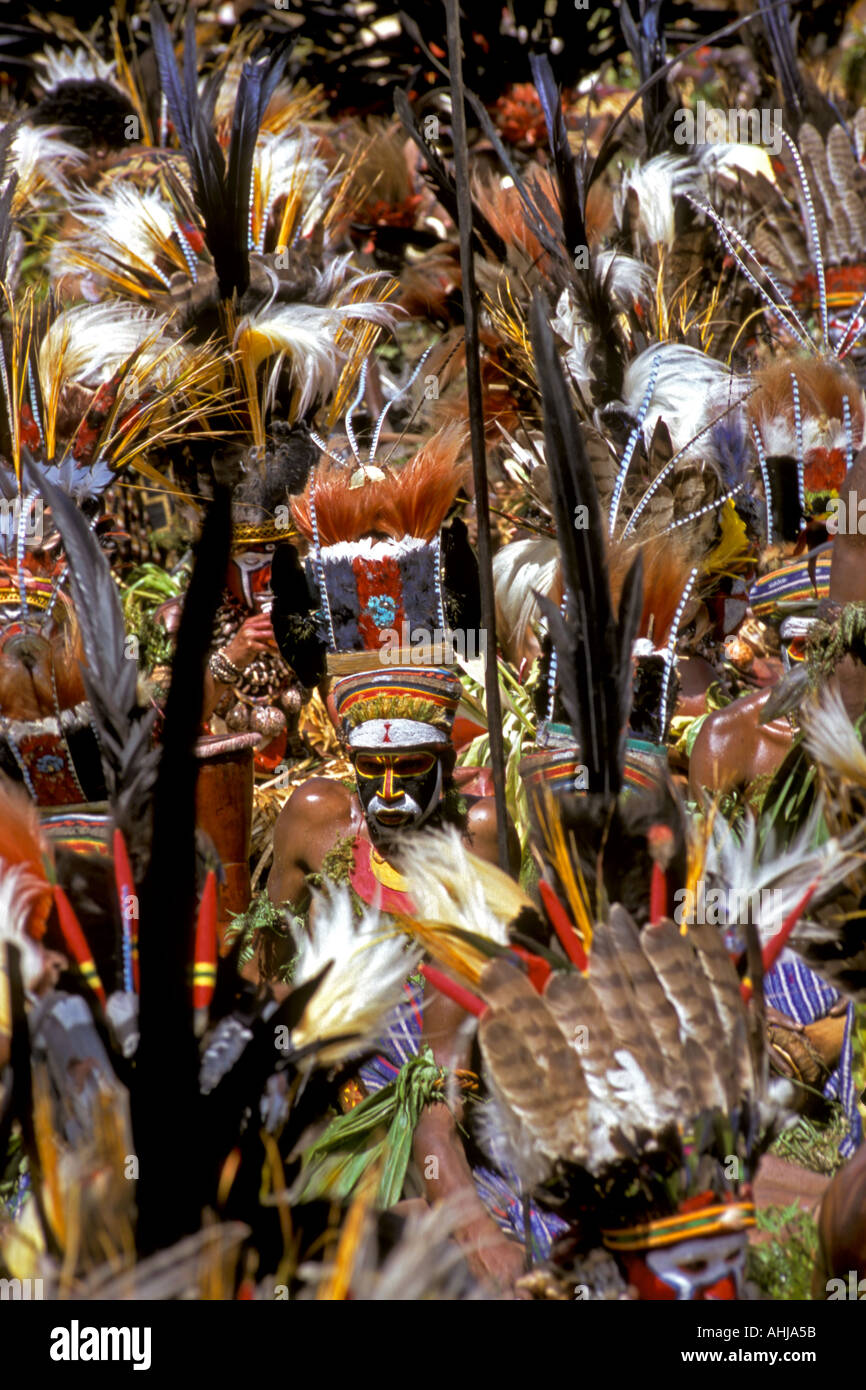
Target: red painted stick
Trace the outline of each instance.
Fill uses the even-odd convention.
[[[60,927],[65,941],[85,981],[98,998],[104,1007],[106,1003],[106,995],[88,944],[75,912],[64,890],[59,884],[54,884],[53,891]]]
[[[124,837],[120,829],[115,828],[113,836],[113,849],[115,876],[124,940],[124,988],[140,993],[138,943],[138,909],[133,876]],[[126,969],[127,956],[129,961],[130,969]]]
[[[210,1005],[215,991],[218,947],[217,896],[216,875],[213,869],[207,875],[200,902],[196,926],[192,972],[192,990],[194,1013],[194,1029],[197,1036],[201,1036],[207,1023]]]
[[[447,975],[434,966],[426,964],[421,964],[420,971],[427,981],[446,997],[451,999],[466,1011],[480,1018],[487,1012],[487,1006],[477,995],[454,981]]]
[[[569,959],[581,972],[585,973],[589,967],[586,953],[566,910],[549,885],[542,878],[539,882],[539,889],[542,900],[553,928]]]
[[[801,918],[819,885],[819,880],[815,879],[809,886],[801,899],[783,923],[778,933],[767,943],[762,952],[762,969],[764,974],[772,969],[794,928]],[[746,1003],[752,995],[753,985],[747,976],[741,983],[741,993]]]
[[[542,993],[547,981],[552,973],[552,969],[546,960],[520,946],[512,945],[508,948],[512,954],[518,957],[520,961],[524,963],[527,968],[528,978],[538,994]]]
[[[666,875],[659,863],[653,862],[651,873],[649,920],[651,926],[655,926],[665,917],[667,910],[667,884]]]

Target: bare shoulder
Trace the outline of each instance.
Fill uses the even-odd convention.
[[[290,902],[298,906],[307,893],[305,875],[320,870],[327,854],[339,841],[357,829],[353,792],[338,782],[324,778],[312,778],[293,791],[275,822],[273,834],[273,863],[268,882],[268,892],[273,902]]]
[[[468,810],[464,835],[469,849],[479,857],[496,864],[498,859],[497,817],[495,799],[491,797],[482,797],[472,803]],[[508,825],[508,836],[509,858],[512,872],[518,872],[520,861],[519,841],[510,819]]]
[[[280,813],[279,821],[284,824],[301,820],[308,824],[317,824],[350,817],[354,798],[354,792],[336,780],[314,776],[294,790]]]
[[[711,712],[701,730],[705,727],[727,729],[737,729],[743,718],[757,716],[772,692],[772,686],[753,691],[734,700],[719,710]]]

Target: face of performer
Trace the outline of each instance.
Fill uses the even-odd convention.
[[[373,843],[393,837],[396,833],[422,825],[437,807],[441,798],[443,774],[441,757],[435,750],[414,748],[400,751],[355,752],[354,763],[358,792]]]
[[[642,1300],[732,1301],[741,1298],[747,1246],[747,1234],[743,1230],[726,1234],[694,1239],[642,1254],[628,1254],[623,1256],[629,1282],[635,1286]]]
[[[273,597],[271,589],[271,570],[275,546],[272,542],[256,546],[251,546],[245,551],[233,553],[230,559],[226,583],[230,593],[249,608],[264,611],[264,607]]]

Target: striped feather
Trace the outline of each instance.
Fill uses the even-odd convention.
[[[504,959],[489,964],[481,976],[480,991],[490,1007],[479,1023],[479,1040],[494,1090],[535,1137],[540,1152],[553,1161],[560,1157],[581,1163],[586,1153],[589,1092],[579,1061],[537,993],[523,973]]]
[[[701,1109],[715,1107],[727,1109],[728,1095],[715,1066],[718,1043],[718,1033],[711,991],[705,976],[695,971],[694,953],[687,937],[682,936],[673,922],[664,921],[644,931],[642,941],[643,949],[655,972],[658,981],[677,1013],[683,1038],[693,1043],[690,1065],[692,1085]]]

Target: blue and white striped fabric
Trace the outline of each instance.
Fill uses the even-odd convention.
[[[767,1004],[800,1023],[809,1024],[826,1015],[841,996],[839,992],[823,981],[793,952],[785,949],[775,967],[764,977],[764,991]],[[840,1062],[824,1088],[824,1096],[839,1101],[849,1122],[849,1132],[839,1145],[840,1156],[847,1158],[853,1154],[863,1139],[862,1123],[857,1103],[853,1072],[853,1005],[849,1003],[846,1013],[846,1023]]]
[[[504,1233],[525,1244],[524,1205],[519,1195],[519,1187],[516,1175],[507,1168],[501,1174],[484,1167],[473,1169],[473,1177],[477,1191],[487,1209]],[[533,1260],[547,1259],[556,1240],[569,1229],[568,1223],[553,1213],[546,1211],[531,1200],[528,1207],[529,1234]]]

